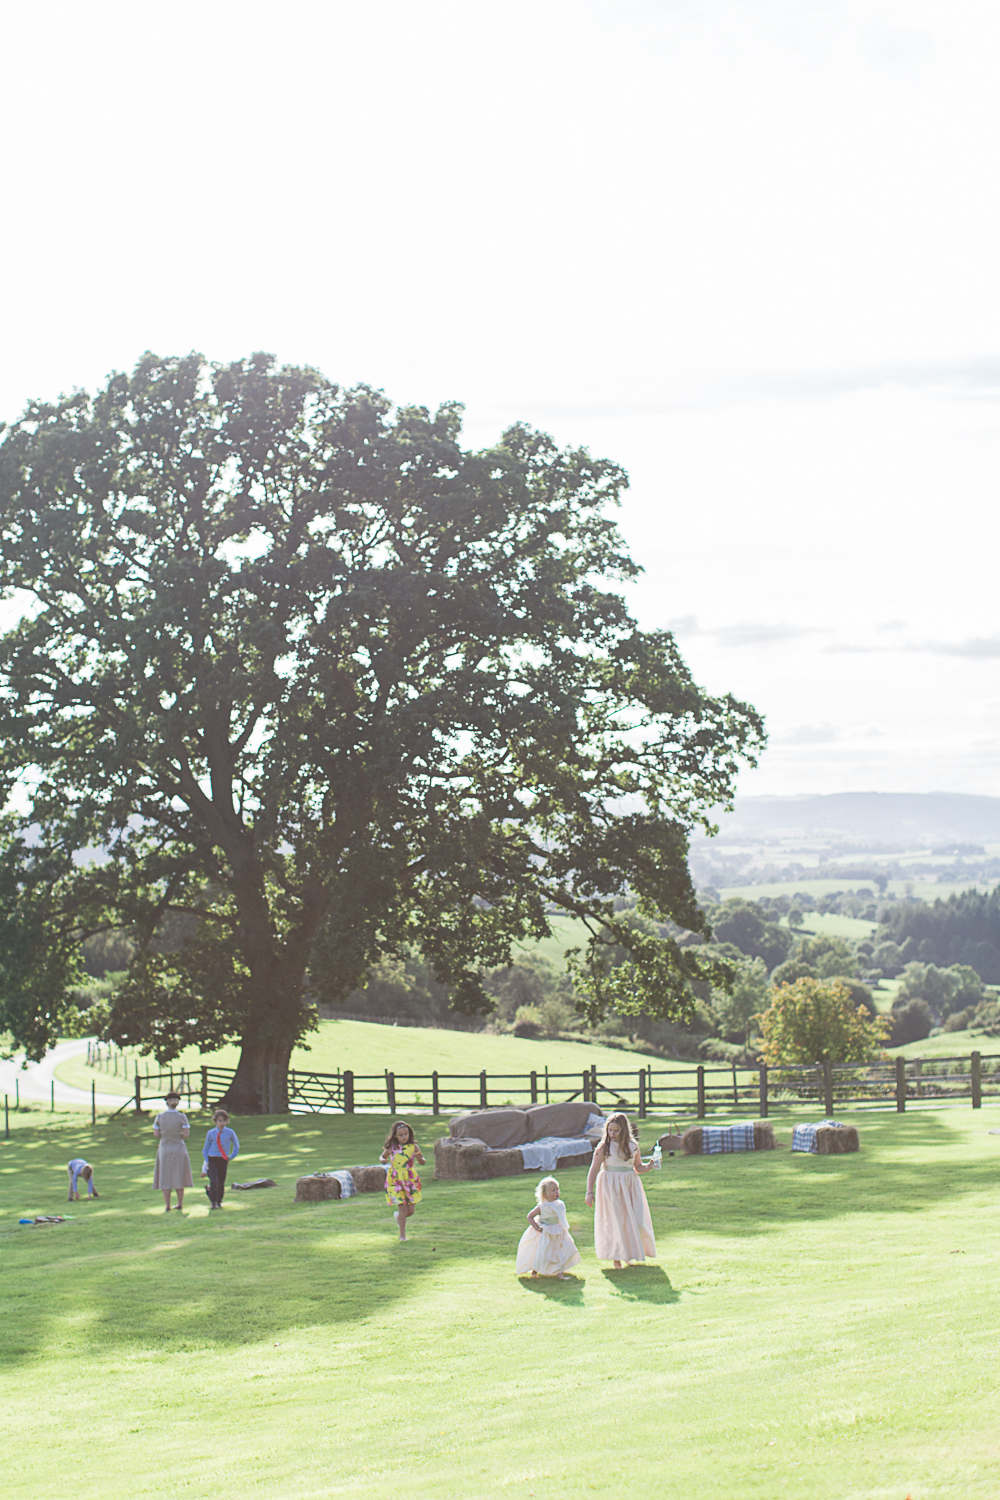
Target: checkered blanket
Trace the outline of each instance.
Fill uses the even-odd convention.
[[[754,1151],[754,1134],[752,1121],[723,1127],[702,1126],[702,1154],[710,1154],[749,1151]]]
[[[808,1152],[815,1153],[817,1149],[816,1142],[816,1132],[822,1127],[842,1128],[841,1123],[830,1119],[811,1124],[800,1124],[793,1127],[792,1151]]]
[[[352,1174],[345,1170],[328,1169],[311,1175],[321,1178],[335,1178],[341,1184],[341,1200],[357,1195],[357,1191]]]

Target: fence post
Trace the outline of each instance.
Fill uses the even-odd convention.
[[[978,1050],[971,1053],[970,1066],[972,1106],[975,1109],[981,1108],[982,1101],[981,1084],[981,1054]]]
[[[204,1112],[208,1110],[208,1066],[202,1065],[200,1070],[201,1078],[200,1094],[201,1104],[201,1108]]]
[[[646,1069],[642,1068],[639,1071],[639,1103],[638,1112],[640,1120],[646,1118],[646,1114],[647,1110],[646,1105]]]
[[[759,1114],[762,1119],[766,1119],[768,1115],[768,1071],[766,1063],[760,1063],[759,1068]]]
[[[343,1107],[345,1113],[354,1113],[354,1075],[352,1070],[344,1070],[343,1075]]]
[[[833,1117],[833,1111],[832,1066],[830,1060],[826,1059],[823,1063],[824,1106],[827,1119]]]
[[[436,1118],[439,1114],[439,1078],[437,1070],[432,1072],[432,1113]]]
[[[141,1095],[141,1083],[139,1073],[137,1068],[135,1075],[135,1114],[141,1113],[142,1106]]]
[[[590,1071],[587,1067],[582,1074],[582,1083],[581,1098],[583,1102],[589,1102],[590,1082]]]
[[[386,1070],[386,1082],[387,1098],[389,1113],[395,1115],[396,1111],[395,1081],[393,1073]]]
[[[91,1094],[91,1120],[92,1126],[96,1126],[96,1082],[92,1079]]]
[[[9,1126],[8,1096],[5,1093],[4,1099],[5,1115],[5,1140],[10,1138]]]
[[[905,1112],[906,1102],[906,1088],[905,1059],[898,1055],[895,1061],[896,1073],[896,1106],[897,1112]]]
[[[532,1105],[537,1104],[538,1100],[537,1096],[538,1092],[537,1071],[532,1070],[530,1074],[530,1092]]]
[[[51,1083],[50,1098],[50,1112],[54,1112],[54,1091],[55,1087],[53,1078]]]
[[[705,1069],[703,1064],[699,1064],[697,1068],[697,1118],[701,1119],[705,1118],[706,1112],[705,1089]]]
[[[550,1102],[549,1091],[549,1072],[548,1065],[545,1065],[544,1075],[545,1073],[545,1101],[547,1105]]]
[[[488,1107],[487,1102],[487,1075],[485,1070],[482,1070],[479,1075],[480,1081],[480,1107],[485,1110]]]

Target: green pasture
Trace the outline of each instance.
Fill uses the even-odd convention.
[[[945,1057],[966,1057],[976,1050],[985,1055],[1000,1055],[1000,1037],[985,1035],[981,1032],[965,1030],[951,1033],[944,1033],[889,1050],[889,1056],[938,1058]]]
[[[300,1047],[292,1056],[292,1067],[327,1072],[349,1069],[360,1075],[382,1075],[386,1069],[403,1075],[458,1074],[525,1075],[548,1068],[551,1073],[578,1073],[595,1065],[600,1072],[636,1073],[639,1068],[650,1065],[683,1068],[696,1066],[679,1061],[666,1064],[634,1050],[597,1043],[552,1041],[440,1029],[384,1025],[367,1022],[333,1020],[320,1022],[318,1031],[308,1038],[309,1050]],[[129,1080],[87,1065],[85,1055],[63,1062],[55,1074],[63,1082],[87,1090],[94,1079],[99,1090],[129,1096],[133,1091],[134,1066],[138,1060],[141,1072],[158,1072],[158,1064],[129,1050]],[[195,1072],[202,1064],[234,1068],[238,1062],[239,1047],[233,1045],[205,1055],[195,1048],[187,1049],[171,1067]]]
[[[273,1176],[277,1188],[228,1197],[224,1212],[210,1215],[200,1189],[188,1193],[189,1212],[166,1215],[153,1188],[149,1121],[89,1124],[85,1117],[18,1115],[0,1151],[0,1232],[6,1489],[27,1499],[191,1496],[215,1499],[403,1496],[447,1500],[618,1498],[628,1489],[664,1500],[993,1500],[999,1437],[995,1397],[995,1279],[1000,1171],[1000,1109],[858,1114],[863,1151],[847,1159],[792,1155],[785,1144],[775,1154],[671,1159],[645,1179],[658,1241],[658,1263],[615,1273],[594,1259],[582,1168],[560,1174],[583,1264],[568,1282],[517,1280],[512,1257],[532,1201],[533,1175],[484,1183],[432,1183],[430,1167],[409,1243],[399,1246],[381,1194],[328,1204],[293,1204],[294,1179],[305,1169],[374,1160],[388,1121],[371,1116],[237,1120],[244,1147],[234,1178]],[[72,1206],[72,1222],[21,1229],[17,1217],[65,1210],[65,1161],[80,1152],[95,1165],[101,1200]]]
[[[868,888],[876,891],[872,879],[849,876],[839,878],[813,878],[805,875],[794,880],[753,884],[742,884],[719,888],[722,898],[737,896],[752,900],[765,896],[794,896],[797,891],[816,898],[835,892]],[[924,881],[915,876],[911,878],[889,879],[885,894],[897,898],[910,895],[929,902],[971,889],[986,891],[992,890],[997,882],[970,880],[948,883]],[[814,913],[806,915],[810,923]],[[871,923],[862,924],[870,929]]]

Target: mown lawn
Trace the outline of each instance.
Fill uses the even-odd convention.
[[[371,1116],[237,1120],[245,1150],[235,1177],[274,1176],[278,1188],[229,1198],[224,1213],[210,1215],[197,1188],[189,1215],[165,1215],[151,1184],[149,1122],[87,1123],[82,1117],[18,1115],[0,1152],[2,1343],[6,1491],[25,1497],[309,1497],[550,1497],[649,1495],[661,1500],[887,1500],[996,1497],[1000,1431],[996,1408],[996,1251],[1000,1217],[1000,1110],[859,1114],[863,1151],[852,1158],[793,1157],[787,1149],[751,1157],[667,1158],[662,1173],[646,1177],[660,1252],[658,1265],[614,1273],[594,1261],[582,1168],[562,1173],[564,1195],[585,1260],[570,1283],[519,1283],[512,1258],[532,1197],[532,1176],[473,1184],[428,1182],[409,1245],[400,1247],[380,1195],[321,1205],[293,1205],[293,1180],[303,1169],[374,1160],[387,1122]],[[61,1227],[17,1228],[18,1215],[65,1209],[65,1161],[78,1151],[95,1163],[102,1197]],[[427,1147],[438,1126],[419,1122]]]
[[[657,1059],[629,1049],[582,1042],[552,1041],[427,1028],[394,1026],[348,1021],[321,1021],[317,1032],[308,1039],[310,1050],[297,1049],[292,1058],[292,1068],[328,1071],[351,1069],[357,1074],[382,1075],[386,1069],[399,1073],[428,1076],[432,1073],[476,1075],[484,1068],[491,1075],[524,1075],[547,1068],[554,1073],[581,1073],[584,1068],[595,1066],[604,1073],[635,1073],[642,1067],[694,1068],[696,1064]],[[83,1057],[60,1064],[55,1075],[63,1082],[87,1089],[95,1078],[99,1090],[131,1095],[134,1085],[119,1076],[92,1069]],[[195,1071],[202,1063],[223,1067],[236,1067],[240,1049],[231,1045],[209,1055],[190,1048],[171,1066]],[[137,1058],[144,1072],[147,1061],[129,1052],[129,1072],[131,1078]],[[149,1071],[157,1071],[157,1065],[149,1058]]]

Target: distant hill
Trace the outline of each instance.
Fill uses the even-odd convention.
[[[952,793],[909,794],[871,792],[788,797],[749,797],[737,799],[734,813],[719,815],[719,840],[726,843],[768,843],[785,839],[818,838],[903,849],[945,845],[1000,843],[1000,798]]]

